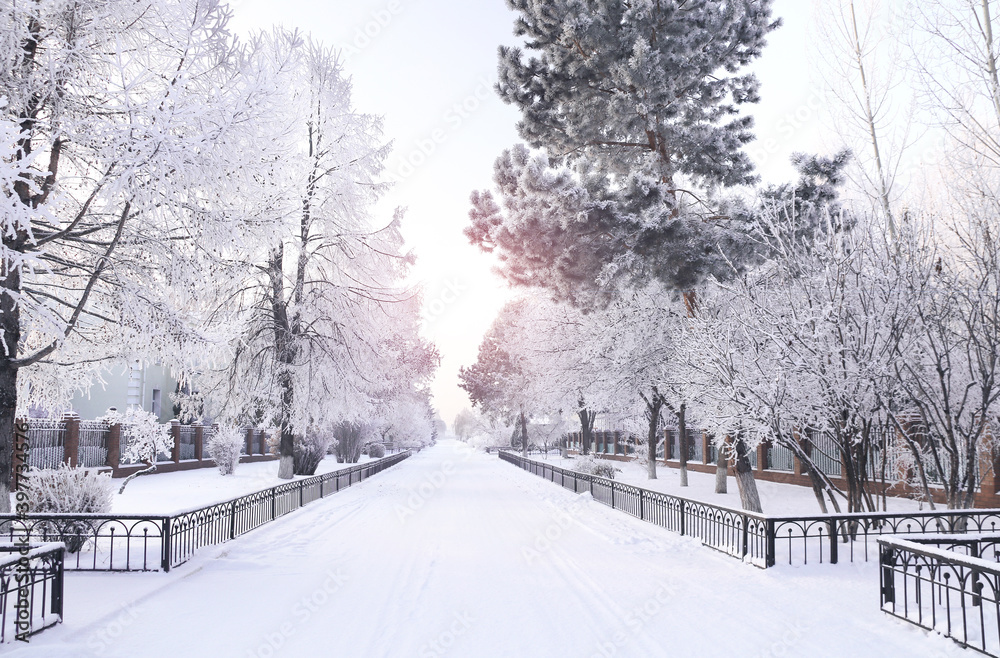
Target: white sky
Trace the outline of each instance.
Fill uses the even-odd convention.
[[[425,335],[439,346],[443,360],[433,387],[436,406],[448,424],[469,401],[457,384],[458,367],[475,362],[479,342],[511,291],[491,270],[491,259],[468,244],[461,231],[466,225],[470,191],[490,187],[494,157],[518,141],[515,126],[519,113],[500,102],[491,89],[496,77],[496,48],[501,43],[513,44],[513,13],[499,0],[235,0],[235,30],[240,33],[277,24],[300,28],[331,45],[346,48],[348,73],[353,76],[355,105],[362,111],[384,115],[386,137],[396,145],[387,170],[400,181],[377,212],[388,221],[395,206],[408,207],[403,226],[405,237],[419,258],[413,276],[425,286]],[[821,136],[823,89],[809,72],[814,1],[774,0],[775,15],[782,17],[785,25],[773,34],[756,69],[762,82],[762,103],[751,111],[756,116],[758,141],[750,150],[766,180],[781,181],[794,177],[787,158],[793,151],[823,152]]]

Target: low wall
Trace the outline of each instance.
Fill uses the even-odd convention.
[[[157,462],[156,469],[153,473],[168,473],[215,467],[215,462],[210,459],[184,460],[177,462]],[[120,465],[114,468],[108,467],[99,470],[111,472],[113,478],[124,478],[146,468],[146,464]],[[241,455],[240,464],[272,461],[277,461],[280,457],[276,455]]]

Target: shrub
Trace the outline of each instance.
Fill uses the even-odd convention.
[[[589,455],[576,458],[571,467],[575,471],[582,473],[610,479],[614,479],[615,473],[621,471],[605,460],[596,459],[593,455]]]
[[[366,430],[365,426],[357,422],[342,421],[334,427],[334,436],[337,440],[336,455],[338,463],[357,463],[360,457]]]
[[[63,463],[58,469],[31,470],[26,480],[26,490],[30,512],[36,513],[63,513],[68,514],[91,513],[106,514],[110,512],[112,506],[114,485],[109,474],[96,472],[90,469],[70,467]]]
[[[303,435],[294,435],[294,451],[293,474],[298,475],[314,475],[319,464],[325,456],[332,439],[328,434],[311,431]]]
[[[219,426],[210,439],[207,446],[210,457],[216,464],[223,476],[233,474],[239,462],[241,452],[245,443],[245,433],[237,427],[229,426]]]
[[[373,443],[368,446],[368,452],[369,456],[373,459],[377,459],[385,457],[385,449],[384,445],[377,443]]]
[[[101,474],[85,468],[71,468],[63,463],[58,469],[30,470],[25,482],[25,491],[28,497],[29,510],[34,513],[80,514],[84,513],[107,514],[111,512],[114,488],[110,474]],[[90,523],[81,520],[57,522],[53,527],[45,529],[47,533],[58,536],[65,544],[68,552],[77,553],[93,532]]]

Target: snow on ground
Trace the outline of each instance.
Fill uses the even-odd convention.
[[[760,570],[608,508],[454,441],[443,441],[385,472],[199,556],[168,574],[67,574],[65,623],[12,650],[10,657],[203,657],[336,656],[372,658],[406,656],[506,657],[713,656],[965,656],[955,643],[884,615],[879,609],[876,565],[816,565]]]
[[[170,514],[229,500],[233,498],[288,482],[277,477],[278,461],[240,463],[233,475],[223,477],[215,467],[168,473],[155,473],[137,478],[130,482],[122,495],[116,492],[123,480],[115,480],[116,488],[113,504],[113,512],[120,514]],[[318,466],[316,475],[352,467],[356,464],[339,464],[334,456],[328,455]],[[362,456],[359,464],[369,461],[368,456]],[[296,476],[295,479],[302,479],[309,476]]]
[[[648,480],[646,463],[610,461],[609,462],[622,471],[614,476],[616,480],[651,490],[685,498],[737,509],[742,509],[735,477],[728,477],[726,494],[715,494],[715,474],[688,470],[689,487],[680,487],[679,469],[657,465],[657,480]],[[756,480],[764,514],[778,516],[812,516],[822,514],[812,489],[808,487]],[[887,503],[889,512],[908,512],[922,509],[920,502],[907,498],[889,497]],[[572,470],[575,458],[561,459],[556,453],[529,456],[533,460]],[[842,511],[846,511],[846,502],[841,499]],[[828,501],[828,511],[834,512]]]

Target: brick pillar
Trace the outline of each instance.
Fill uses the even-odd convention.
[[[664,454],[663,463],[665,466],[670,458],[671,438],[671,432],[668,428],[664,428],[663,432],[664,438]]]
[[[764,471],[766,466],[767,442],[761,442],[757,447],[757,467],[756,471],[760,472]]]
[[[194,424],[194,455],[196,460],[201,461],[203,460],[204,436],[204,426],[200,423]]]
[[[106,461],[107,465],[113,469],[119,469],[121,458],[121,426],[117,424],[111,424],[109,430],[107,448],[107,457]]]
[[[174,442],[171,454],[172,461],[176,463],[180,462],[181,447],[180,436],[180,425],[178,420],[175,419],[170,421],[170,432]]]
[[[246,453],[248,456],[253,454],[252,449],[253,443],[253,439],[255,432],[254,428],[251,427],[246,429]]]
[[[703,463],[707,465],[710,464],[710,442],[708,433],[704,430],[702,433],[702,445]]]
[[[62,420],[64,429],[64,461],[71,467],[75,467],[79,465],[79,440],[80,420],[79,416],[74,413],[68,413],[63,416]]]
[[[979,472],[983,474],[980,484],[980,490],[982,494],[997,494],[998,479],[996,476],[997,456],[994,450],[990,449],[989,451],[983,451],[978,454]]]
[[[793,471],[795,476],[801,476],[805,473],[800,459],[797,454],[793,453]],[[800,446],[802,446],[802,437],[798,429],[792,429],[792,439]]]

